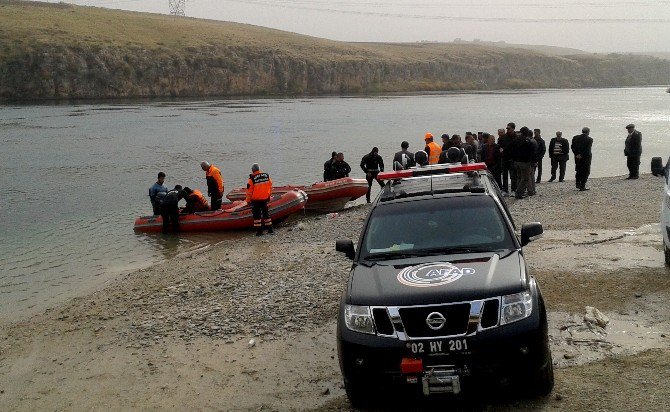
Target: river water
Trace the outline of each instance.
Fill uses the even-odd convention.
[[[568,138],[579,133],[583,126],[589,126],[594,139],[592,177],[622,175],[627,171],[623,154],[624,126],[632,121],[643,134],[642,170],[647,173],[651,156],[670,156],[667,134],[670,130],[670,95],[661,87],[642,88],[561,90],[343,98],[145,101],[0,106],[0,176],[2,191],[0,222],[0,319],[17,319],[104,284],[114,276],[232,236],[251,242],[244,234],[215,234],[172,236],[134,234],[133,218],[151,211],[147,193],[158,171],[165,171],[169,188],[178,183],[205,191],[205,180],[199,162],[206,159],[222,169],[226,191],[244,185],[252,163],[258,162],[277,184],[306,184],[320,180],[323,164],[333,150],[342,151],[353,168],[353,176],[364,177],[358,166],[361,157],[375,145],[388,163],[402,140],[408,140],[412,151],[423,147],[423,134],[429,130],[435,135],[496,130],[512,120],[519,126],[542,129],[546,144],[558,129]],[[545,157],[545,176],[550,164]]]

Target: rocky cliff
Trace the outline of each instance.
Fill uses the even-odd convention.
[[[65,21],[31,32],[22,33],[0,16],[0,99],[103,98],[129,97],[354,94],[358,93],[535,88],[609,87],[666,84],[670,81],[670,61],[650,57],[627,55],[581,55],[558,57],[516,49],[504,49],[473,45],[445,44],[353,44],[327,41],[256,27],[191,19],[171,19],[167,17],[61,5],[48,11],[49,16],[63,14],[63,20],[77,13],[79,19],[101,19],[100,24],[90,23],[89,33]],[[0,3],[1,10],[22,14],[19,18],[30,19],[32,12],[48,6],[5,1]],[[106,21],[124,20],[124,32],[119,34],[103,29]],[[155,26],[157,32],[171,28],[182,35],[176,40],[147,30]],[[138,39],[132,37],[133,25],[137,25],[144,36]],[[94,31],[98,26],[105,37]]]

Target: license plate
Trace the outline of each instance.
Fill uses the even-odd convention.
[[[465,338],[461,338],[459,339],[449,339],[428,341],[414,342],[407,343],[406,346],[410,353],[417,356],[424,355],[432,356],[433,355],[443,355],[453,353],[470,353],[469,341]]]

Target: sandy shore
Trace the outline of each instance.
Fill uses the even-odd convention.
[[[334,331],[337,308],[347,280],[350,261],[333,250],[336,238],[356,239],[369,208],[363,205],[341,212],[337,217],[305,216],[287,221],[274,235],[256,239],[251,232],[239,241],[227,241],[121,277],[99,291],[71,301],[25,321],[0,325],[0,410],[65,409],[184,409],[257,410],[348,410],[338,370]],[[645,174],[637,181],[609,178],[591,179],[589,192],[578,192],[571,183],[540,183],[536,197],[508,201],[517,225],[535,220],[544,223],[546,235],[526,248],[526,256],[548,303],[557,385],[553,395],[546,400],[517,402],[486,400],[495,409],[628,409],[644,405],[644,409],[668,410],[670,387],[670,273],[664,266],[658,225],[662,180]],[[611,319],[602,331],[586,327],[583,318],[585,305],[597,307]]]

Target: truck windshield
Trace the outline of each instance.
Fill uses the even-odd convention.
[[[515,248],[511,232],[498,207],[492,198],[485,196],[459,196],[386,204],[382,204],[374,209],[361,245],[361,259],[372,259],[376,257],[437,254],[446,252],[489,251]]]

